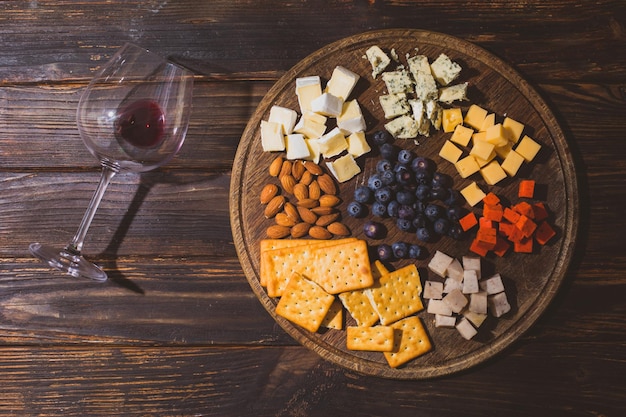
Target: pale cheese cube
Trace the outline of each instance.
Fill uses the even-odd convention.
[[[267,152],[280,151],[285,151],[285,142],[283,132],[283,126],[279,123],[262,120],[261,123],[261,138],[262,146],[263,150]]]
[[[488,295],[496,294],[504,291],[505,290],[501,275],[498,273],[490,277],[482,280],[479,283],[481,290],[485,291]]]
[[[477,331],[468,320],[464,317],[456,324],[456,328],[461,335],[464,339],[469,340],[473,338],[477,333]]]
[[[327,166],[329,170],[337,180],[341,183],[345,182],[357,175],[361,172],[360,168],[352,155],[348,154],[336,159],[337,160],[327,162]]]
[[[347,137],[348,147],[348,153],[352,155],[354,159],[371,151],[371,148],[368,143],[364,131],[359,131],[361,132],[356,132]]]
[[[324,156],[329,158],[338,155],[344,151],[348,149],[348,144],[344,135],[338,127],[336,127],[318,139],[318,143],[320,151]]]
[[[291,134],[285,136],[286,158],[290,160],[303,159],[308,159],[311,154],[308,146],[303,135],[301,134]]]
[[[487,318],[487,314],[474,313],[468,309],[467,309],[462,312],[463,316],[468,320],[477,328],[479,328]]]
[[[359,75],[341,66],[336,66],[326,87],[325,92],[346,101],[353,90],[359,79]]]
[[[445,303],[441,300],[435,299],[429,299],[427,307],[427,312],[431,314],[436,314],[446,316],[451,316],[453,312],[451,308]]]
[[[459,76],[462,69],[461,66],[454,62],[446,55],[442,53],[434,62],[430,64],[432,74],[439,84],[443,86],[446,86],[456,79]]]
[[[500,317],[510,311],[511,307],[509,303],[505,292],[501,292],[496,294],[490,295],[488,297],[488,309],[490,314],[496,317]]]
[[[383,95],[379,96],[379,101],[383,110],[385,119],[392,119],[402,115],[408,114],[411,109],[409,104],[405,93],[399,93],[397,94],[393,94]]]
[[[466,200],[469,205],[473,207],[481,201],[486,195],[478,186],[476,182],[473,182],[467,186],[460,191],[463,196]]]
[[[318,138],[305,138],[305,141],[309,149],[310,154],[309,158],[304,158],[306,159],[316,163],[316,164],[319,163],[321,155],[321,151],[320,151],[318,142]]]
[[[480,170],[481,175],[487,184],[492,185],[496,184],[507,177],[507,173],[503,169],[499,163],[499,162],[494,160],[490,162]]]
[[[528,136],[524,136],[515,149],[516,152],[524,158],[527,163],[533,160],[541,148],[541,145],[536,142]]]
[[[478,278],[480,279],[481,277],[481,272],[482,270],[481,265],[481,261],[480,257],[474,256],[463,256],[462,259],[462,263],[464,270],[472,270],[477,271]]]
[[[453,163],[453,164],[457,162],[464,152],[450,141],[448,139],[444,144],[440,150],[439,155],[441,157],[449,162]]]
[[[403,139],[415,138],[418,134],[418,127],[415,121],[410,115],[404,115],[392,120],[384,125],[385,128],[394,138]]]
[[[424,284],[423,298],[428,299],[441,299],[443,295],[443,288],[444,286],[442,282],[437,281],[433,281],[427,280]]]
[[[326,132],[327,126],[323,123],[321,123],[307,113],[305,113],[300,119],[294,128],[294,132],[302,134],[307,138],[311,138],[316,139],[320,137]]]
[[[479,290],[478,276],[477,271],[468,269],[464,270],[462,292],[465,294],[469,294],[478,292]]]
[[[446,276],[447,276],[459,282],[463,281],[463,268],[459,260],[455,258],[453,260],[448,266],[446,270]]]
[[[426,101],[437,100],[439,96],[438,88],[434,76],[429,72],[423,72],[419,71],[415,76],[415,95],[418,100]]]
[[[474,313],[481,314],[487,314],[487,309],[488,301],[487,303],[488,296],[485,291],[480,291],[471,294],[470,297],[469,308],[468,306],[469,311]]]
[[[379,47],[375,45],[367,49],[366,53],[366,57],[370,63],[372,67],[372,77],[375,78],[385,70],[392,60],[387,56],[387,54]]]
[[[444,284],[443,293],[446,294],[451,292],[456,289],[457,290],[462,290],[462,280],[457,280],[453,278],[450,277],[445,279]]]
[[[461,124],[458,124],[449,140],[462,146],[468,146],[469,143],[474,133],[473,129],[472,129]]]
[[[343,99],[340,98],[329,93],[323,93],[322,95],[315,99],[311,101],[311,107],[313,112],[329,117],[337,117],[341,114],[343,106]]]
[[[341,129],[344,134],[349,135],[353,133],[366,130],[366,124],[360,106],[356,100],[352,100],[344,103],[343,105],[341,114],[337,117],[337,126]]]
[[[439,328],[440,327],[448,327],[450,328],[455,327],[456,321],[456,317],[437,314],[435,316],[435,327]]]
[[[291,109],[275,105],[270,108],[270,114],[268,120],[269,122],[278,123],[282,125],[283,129],[283,134],[287,135],[292,133],[297,120],[298,116],[297,112]]]
[[[446,273],[448,266],[452,263],[454,259],[448,255],[438,250],[437,250],[431,259],[428,264],[428,268],[433,272],[443,278],[446,278]]]
[[[442,300],[454,313],[460,313],[463,309],[468,303],[467,297],[463,294],[461,290],[455,289],[446,295]]]
[[[389,94],[408,93],[413,92],[413,81],[410,76],[409,73],[404,70],[397,70],[383,73],[382,78],[385,83],[387,90]]]
[[[463,101],[467,99],[467,91],[468,83],[467,82],[441,88],[438,92],[439,101],[443,103],[450,104],[456,101]]]
[[[311,102],[322,94],[321,81],[320,76],[307,76],[307,77],[296,78],[296,93],[300,109],[303,114],[308,111],[312,111]]]

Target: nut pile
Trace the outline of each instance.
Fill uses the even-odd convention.
[[[260,195],[260,203],[265,205],[264,216],[268,219],[274,219],[275,223],[267,228],[266,233],[268,238],[279,239],[288,237],[301,238],[308,236],[315,239],[329,239],[335,236],[343,237],[352,234],[347,226],[341,222],[341,213],[338,207],[342,200],[337,196],[339,190],[332,177],[317,164],[310,161],[284,159],[282,156],[277,156],[269,166],[269,173],[271,177],[277,178],[280,185],[269,183],[262,188]]]

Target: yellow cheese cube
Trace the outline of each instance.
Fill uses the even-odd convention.
[[[321,84],[321,80],[319,76],[309,76],[309,77],[296,78],[296,93],[298,100],[301,113],[304,113],[308,111],[312,111],[311,102],[322,94]]]
[[[492,152],[487,159],[485,159],[474,156],[476,160],[476,161],[481,168],[488,164],[490,162],[495,158],[497,154],[495,150]]]
[[[469,205],[473,207],[481,201],[486,195],[478,186],[475,181],[471,183],[460,191],[460,192],[466,200]]]
[[[449,140],[462,146],[467,146],[474,132],[472,129],[465,126],[459,123],[456,127],[450,139]]]
[[[357,175],[361,172],[360,168],[355,160],[352,155],[347,154],[331,162],[332,161],[327,162],[327,167],[339,182],[343,182],[347,181]]]
[[[480,168],[474,156],[470,155],[466,157],[459,160],[454,164],[456,168],[462,178],[466,178],[480,170]]]
[[[490,143],[491,143],[496,147],[505,146],[508,142],[505,131],[502,124],[498,123],[488,128],[485,132],[485,140]]]
[[[524,161],[524,158],[514,150],[510,150],[502,163],[502,168],[508,175],[512,177],[516,175],[519,169],[522,165]]]
[[[495,148],[495,151],[498,157],[502,158],[500,159],[505,159],[508,154],[512,149],[513,145],[510,141],[506,145],[499,147]]]
[[[495,146],[488,142],[480,140],[474,141],[472,149],[470,151],[470,155],[476,156],[478,158],[484,159],[488,159],[494,150]]]
[[[463,122],[462,112],[460,108],[452,108],[450,109],[443,109],[442,116],[442,125],[443,131],[447,133],[455,131],[455,127]]]
[[[494,185],[507,177],[507,174],[502,168],[498,162],[494,160],[480,170],[482,176],[486,183],[490,185]]]
[[[449,140],[445,142],[440,151],[439,154],[442,158],[452,163],[456,163],[464,152],[450,141]]]
[[[486,132],[477,132],[472,135],[472,142],[481,141],[486,142]]]
[[[495,125],[495,113],[491,113],[486,116],[480,129],[478,130],[483,131],[485,131],[490,127],[494,125]]]
[[[366,139],[365,133],[361,131],[362,132],[356,132],[347,137],[348,147],[348,153],[356,158],[362,155],[371,151],[371,149]]]
[[[323,136],[318,139],[319,148],[321,153],[326,157],[332,157],[338,155],[349,147],[345,137],[339,128],[335,126],[335,128]]]
[[[481,128],[484,121],[488,113],[485,109],[473,103],[468,110],[465,116],[464,121],[465,124],[477,130]]]
[[[519,154],[528,162],[532,161],[535,157],[539,151],[542,146],[536,142],[528,136],[524,136],[517,146],[515,150]]]
[[[503,122],[503,127],[506,133],[506,136],[509,142],[517,143],[521,135],[524,128],[523,124],[508,117],[506,117]]]

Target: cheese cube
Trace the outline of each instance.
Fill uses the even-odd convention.
[[[490,143],[497,147],[503,146],[507,144],[508,140],[504,129],[502,124],[498,123],[490,127],[485,130],[486,134],[485,140]]]
[[[336,159],[337,160],[327,162],[327,166],[329,170],[337,180],[341,183],[345,182],[357,175],[361,172],[360,168],[352,155],[348,154]]]
[[[462,146],[468,146],[470,140],[474,132],[473,129],[467,127],[459,123],[455,128],[455,129],[450,139],[449,140]]]
[[[268,120],[269,122],[278,123],[282,125],[283,129],[283,134],[287,135],[292,133],[297,120],[298,116],[297,112],[291,109],[275,105],[273,105],[270,110],[270,114]]]
[[[448,266],[446,270],[446,276],[460,282],[463,280],[463,267],[458,259],[455,258]]]
[[[389,94],[406,93],[413,92],[413,81],[410,76],[409,73],[403,70],[397,70],[383,73],[382,78],[385,83],[387,90]],[[436,85],[435,87],[435,95],[436,93]],[[434,84],[434,78],[433,81]]]
[[[443,291],[444,283],[437,281],[430,281],[428,280],[424,282],[424,287],[423,298],[428,299],[441,299],[443,295]]]
[[[380,47],[374,45],[366,50],[366,56],[372,67],[372,77],[375,78],[384,71],[389,64],[390,64],[391,60],[387,55]]]
[[[338,155],[349,147],[345,137],[339,128],[336,127],[318,139],[318,143],[320,151],[324,156],[329,158]]]
[[[438,250],[437,250],[429,262],[428,267],[431,271],[445,279],[446,276],[446,271],[448,267],[454,259],[448,255]]]
[[[461,335],[464,339],[469,340],[473,338],[477,333],[477,331],[468,320],[464,317],[464,318],[460,320],[458,324],[457,323],[456,328]]]
[[[461,281],[457,281],[456,279],[451,278],[447,278],[444,282],[444,286],[443,293],[447,294],[447,293],[451,292],[456,289],[462,291],[462,279]]]
[[[437,100],[439,96],[436,82],[434,76],[429,72],[423,72],[419,71],[415,76],[415,94],[417,99],[424,101]]]
[[[488,164],[496,157],[497,153],[494,149],[487,159],[485,159],[474,156],[477,163],[480,168],[482,168]]]
[[[494,150],[495,146],[488,142],[481,140],[473,140],[473,146],[470,151],[470,155],[483,159],[488,159]]]
[[[463,120],[462,112],[460,108],[452,108],[448,109],[443,109],[442,114],[442,127],[444,132],[448,133],[454,131],[457,125],[462,124]]]
[[[453,312],[451,308],[445,303],[441,300],[437,299],[429,299],[427,307],[427,312],[431,314],[436,314],[446,316],[451,316]]]
[[[520,155],[528,162],[532,161],[535,157],[541,148],[541,145],[536,142],[528,136],[524,136],[515,149],[516,152]]]
[[[343,107],[343,99],[340,98],[329,93],[324,93],[317,98],[311,101],[311,107],[313,112],[326,116],[331,117],[336,117],[340,115]]]
[[[261,123],[261,141],[263,150],[267,152],[278,151],[285,151],[285,142],[283,132],[283,126],[279,123],[262,120]]]
[[[415,138],[418,133],[418,127],[415,121],[411,116],[407,115],[403,115],[389,122],[384,125],[385,129],[395,138],[404,139]]]
[[[313,117],[309,116],[309,113],[305,113],[300,119],[294,128],[294,132],[302,134],[307,138],[313,138],[317,139],[324,134],[327,128],[325,124],[319,122]],[[316,114],[314,113],[310,113],[311,115]]]
[[[442,158],[452,163],[456,163],[461,156],[463,151],[455,145],[449,140],[445,142],[440,151],[439,154]]]
[[[309,151],[309,157],[304,159],[309,160],[315,162],[316,164],[319,163],[319,162],[321,155],[317,138],[312,139],[310,138],[305,138],[305,141],[308,147]]]
[[[504,171],[511,177],[515,176],[518,172],[524,161],[524,158],[514,150],[510,150],[504,159],[501,166]]]
[[[456,101],[462,101],[467,99],[467,91],[468,83],[466,82],[464,83],[458,84],[451,86],[441,88],[438,93],[439,101],[443,103],[450,104]]]
[[[446,55],[442,53],[434,62],[430,65],[432,74],[439,84],[443,86],[447,86],[451,82],[458,77],[460,73],[462,68],[458,64],[454,62]]]
[[[431,74],[430,64],[429,64],[427,56],[423,55],[415,55],[415,56],[407,58],[407,63],[409,67],[409,70],[415,79],[416,79],[419,72],[428,73],[426,74]]]
[[[504,291],[504,287],[502,279],[500,274],[496,274],[479,282],[481,290],[485,291],[488,295],[496,294]]]
[[[495,151],[498,157],[502,159],[506,158],[506,157],[513,147],[513,144],[510,142],[505,145],[500,147],[495,148]]]
[[[296,79],[296,93],[300,109],[303,114],[308,111],[312,111],[311,102],[322,94],[321,84],[321,80],[319,76],[300,77]]]
[[[469,321],[477,328],[481,326],[487,317],[487,314],[476,313],[471,311],[467,309],[462,312],[463,316]]]
[[[310,157],[310,151],[305,140],[304,136],[301,134],[291,134],[285,136],[286,158],[290,160],[301,159],[306,159]]]
[[[494,160],[481,169],[480,172],[482,176],[486,183],[490,185],[494,185],[507,177],[507,174],[500,165],[499,162]]]
[[[481,275],[481,262],[480,257],[470,256],[463,256],[462,259],[462,263],[464,270],[472,270],[477,271],[478,278],[480,279]]]
[[[469,205],[473,207],[481,201],[486,195],[478,186],[475,181],[471,183],[460,191],[463,196],[466,200]]]
[[[507,300],[506,293],[501,292],[496,294],[490,295],[488,297],[488,309],[490,314],[496,317],[500,317],[510,311],[511,307]]]
[[[503,122],[503,127],[506,133],[508,141],[513,143],[517,143],[521,135],[524,128],[523,124],[513,119],[506,117]]]
[[[464,270],[463,279],[463,283],[462,292],[465,294],[469,294],[479,292],[478,273],[474,270],[468,269]]]
[[[473,155],[469,155],[459,160],[454,164],[459,174],[462,178],[466,178],[480,170],[480,167],[476,161]]]
[[[495,125],[495,115],[496,114],[492,113],[486,116],[479,130],[480,131],[487,131],[488,128]]]
[[[472,134],[472,142],[474,143],[479,141],[484,142],[486,142],[486,132],[484,131],[480,131]]]
[[[442,300],[454,313],[460,313],[463,309],[468,303],[468,299],[460,290],[456,289],[446,295]]]
[[[359,79],[359,75],[341,66],[337,66],[333,71],[330,79],[327,84],[325,91],[326,92],[345,101],[353,90]]]
[[[405,93],[400,93],[396,94],[383,95],[379,96],[379,101],[383,110],[385,119],[392,119],[399,116],[407,114],[411,110]]]
[[[456,323],[456,318],[452,316],[448,316],[437,314],[435,316],[435,327],[454,327]]]
[[[371,151],[371,149],[366,139],[365,133],[363,131],[359,132],[356,132],[347,137],[348,147],[348,153],[352,155],[355,159],[360,156]]]
[[[469,108],[464,118],[464,124],[468,125],[476,130],[480,130],[485,119],[488,113],[485,109],[473,103]]]
[[[426,101],[425,113],[430,121],[432,126],[438,131],[441,127],[443,116],[443,110],[436,100]]]
[[[344,134],[348,135],[352,133],[366,130],[366,124],[360,107],[356,99],[343,103],[342,111],[337,120],[337,126],[341,129]]]

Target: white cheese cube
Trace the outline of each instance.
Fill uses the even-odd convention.
[[[439,97],[439,101],[443,103],[450,104],[456,101],[462,101],[467,99],[467,90],[468,82],[455,85],[441,88],[438,93]]]
[[[311,154],[308,146],[303,135],[301,134],[291,134],[285,136],[286,158],[290,160],[301,159],[308,159]]]
[[[337,125],[346,136],[356,132],[365,131],[366,129],[366,123],[360,107],[356,99],[344,103],[342,107],[342,111],[337,120]]]
[[[399,70],[395,71],[387,72],[382,74],[382,78],[387,88],[389,94],[408,93],[413,92],[413,81],[410,76],[409,73],[403,70]]]
[[[509,303],[505,292],[500,293],[491,295],[488,296],[488,309],[490,314],[496,317],[500,317],[510,311],[511,307]]]
[[[436,314],[435,317],[435,327],[451,327],[449,328],[455,327],[456,321],[456,317]]]
[[[329,93],[345,101],[353,90],[359,79],[359,75],[341,66],[337,66],[334,70],[324,92]]]
[[[278,123],[261,120],[261,138],[262,146],[263,150],[267,152],[278,151],[285,151],[285,144],[282,125]]]
[[[477,271],[477,274],[480,280],[481,274],[481,268],[480,257],[468,256],[463,256],[462,260],[463,268],[466,270],[473,270]]]
[[[468,320],[464,317],[456,324],[456,328],[461,335],[464,339],[469,340],[473,338],[477,333],[477,331]]]
[[[345,182],[357,175],[361,172],[360,168],[355,160],[352,155],[347,154],[333,161],[329,161],[326,163],[329,170],[337,180],[341,183]]]
[[[343,99],[335,96],[329,93],[324,93],[317,98],[311,101],[311,107],[313,112],[326,116],[331,117],[338,117],[341,113],[343,105]]]
[[[443,291],[444,285],[442,282],[435,281],[431,281],[427,280],[424,284],[423,298],[428,299],[441,299],[443,295]]]
[[[479,291],[479,287],[477,271],[473,270],[464,270],[463,277],[463,285],[462,292],[465,294],[477,293]]]
[[[441,300],[433,299],[429,299],[427,307],[427,312],[431,314],[435,314],[447,316],[451,316],[453,312],[451,308],[445,303]]]
[[[446,276],[455,280],[460,283],[463,279],[463,271],[464,273],[463,267],[458,259],[455,258],[448,266],[446,270]]]
[[[366,56],[372,67],[372,77],[375,78],[385,70],[392,60],[384,53],[380,47],[376,46],[371,46],[366,52]]]
[[[460,290],[456,289],[447,294],[442,300],[454,313],[460,313],[463,309],[468,303],[468,301],[466,297]]]
[[[442,53],[434,62],[430,65],[432,74],[440,85],[445,86],[449,84],[458,77],[461,71],[461,67],[456,63],[450,60],[448,56]]]
[[[483,291],[478,292],[470,294],[470,300],[468,309],[471,312],[479,314],[487,314],[487,293]]]
[[[310,112],[312,111],[311,102],[322,94],[321,81],[319,76],[300,77],[296,79],[296,93],[301,113]]]
[[[431,271],[443,278],[446,278],[446,272],[449,265],[453,262],[454,258],[438,250],[437,250],[429,262],[428,267]]]
[[[383,110],[385,119],[392,119],[405,114],[409,113],[411,109],[408,103],[407,97],[405,93],[400,93],[396,94],[383,95],[379,96],[379,101]]]
[[[320,123],[316,118],[311,116],[316,113],[305,113],[300,119],[294,128],[294,132],[302,134],[307,138],[313,138],[317,139],[325,133],[327,127],[324,123]],[[319,115],[321,117],[325,117],[320,115]]]
[[[484,279],[479,282],[480,288],[488,294],[490,295],[505,291],[501,275],[498,273],[488,278]]]
[[[310,154],[309,158],[305,158],[308,160],[315,162],[316,164],[319,163],[321,155],[317,138],[313,139],[309,138],[305,138],[306,143],[309,149]]]
[[[464,310],[462,314],[465,318],[471,322],[476,328],[479,328],[483,323],[487,317],[487,314],[485,314],[475,313],[469,310]]]
[[[438,90],[436,82],[433,76],[430,72],[417,72],[415,80],[415,90],[416,98],[423,101],[438,100]]]
[[[275,105],[270,108],[270,114],[268,120],[269,122],[278,123],[282,125],[283,129],[283,134],[287,135],[292,133],[297,120],[298,116],[297,112],[291,109]]]
[[[339,128],[335,127],[334,129],[319,138],[317,142],[319,146],[320,151],[324,156],[329,158],[338,155],[344,151],[348,148],[348,144],[343,134]]]
[[[385,129],[395,138],[402,139],[408,139],[417,137],[418,131],[418,127],[414,119],[408,115],[404,115],[392,120],[384,125]]]
[[[449,277],[444,282],[444,286],[443,293],[447,294],[451,292],[456,289],[457,290],[461,290],[462,292],[462,279],[461,281],[457,281],[456,279]]]
[[[348,153],[352,155],[355,159],[371,151],[371,149],[366,139],[365,133],[362,131],[356,132],[347,137],[348,147]]]

